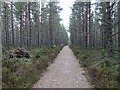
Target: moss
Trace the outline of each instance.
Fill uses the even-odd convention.
[[[38,80],[39,80],[41,73],[42,75],[43,70],[45,70],[51,61],[51,63],[52,63],[54,59],[62,48],[62,46],[57,46],[53,48],[50,48],[47,46],[43,47],[34,47],[31,51],[31,55],[32,57],[28,59],[24,58],[16,58],[8,59],[7,54],[5,53],[3,53],[3,59],[2,63],[3,67],[2,72],[3,70],[2,74],[3,74],[2,80],[3,84],[2,83],[3,88],[29,88]]]
[[[118,61],[106,57],[107,55],[106,51],[101,48],[95,48],[93,49],[89,48],[85,49],[87,48],[81,48],[78,46],[70,46],[72,49],[77,58],[78,58],[81,65],[82,66],[87,70],[89,78],[91,82],[92,85],[93,83],[94,87],[99,88],[120,88],[120,85],[117,85],[120,83],[119,74],[119,65]]]

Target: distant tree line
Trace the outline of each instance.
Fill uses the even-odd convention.
[[[108,51],[108,57],[114,57],[117,49],[118,52],[117,52],[118,55],[116,56],[120,56],[119,53],[118,54],[120,47],[120,23],[119,25],[120,19],[120,2],[116,2],[118,1],[114,2],[102,2],[98,3],[98,2],[93,3],[89,2],[75,2],[73,5],[72,9],[72,13],[70,17],[70,24],[69,28],[71,35],[71,40],[72,44],[78,45],[82,47],[90,48],[101,47]]]
[[[38,2],[28,2],[28,0],[27,0],[24,2],[14,2],[14,0],[10,1],[4,2],[2,2],[2,39],[2,43],[3,47],[19,46],[20,47],[30,48],[33,46],[39,46],[48,45],[50,46],[62,44],[65,45],[67,44],[67,40],[68,38],[66,30],[63,24],[61,24],[61,19],[59,14],[62,9],[58,4],[57,2],[47,2],[46,4],[42,2],[39,2],[42,0],[38,0]]]

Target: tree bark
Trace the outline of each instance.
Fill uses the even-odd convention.
[[[20,47],[22,47],[23,43],[23,13],[22,2],[19,2],[20,8]]]
[[[31,21],[32,23],[31,18],[31,2],[28,2],[28,15],[29,27],[29,48],[31,48],[32,44],[32,34]]]
[[[11,1],[11,23],[12,35],[12,45],[14,45],[14,24],[13,21],[14,23],[13,14],[13,1]]]
[[[107,45],[109,57],[113,57],[113,42],[112,37],[108,37],[111,36],[112,36],[112,26],[111,15],[110,2],[106,2],[107,8],[107,43],[108,41]]]

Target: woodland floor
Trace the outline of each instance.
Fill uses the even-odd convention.
[[[88,82],[86,77],[84,73],[86,72],[83,70],[84,69],[80,67],[79,62],[76,58],[69,46],[65,46],[62,50],[58,55],[53,64],[49,65],[51,66],[46,69],[48,70],[43,73],[43,77],[41,77],[39,81],[35,84],[34,84],[32,88],[90,88],[92,87],[89,82]]]

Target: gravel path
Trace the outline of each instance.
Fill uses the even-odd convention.
[[[43,77],[41,77],[39,81],[32,87],[34,88],[91,88],[91,86],[89,82],[87,80],[84,74],[84,70],[80,67],[78,60],[75,57],[75,56],[69,46],[65,46],[59,54],[55,60],[56,61],[52,64],[50,66],[46,72],[44,74],[43,72]]]

